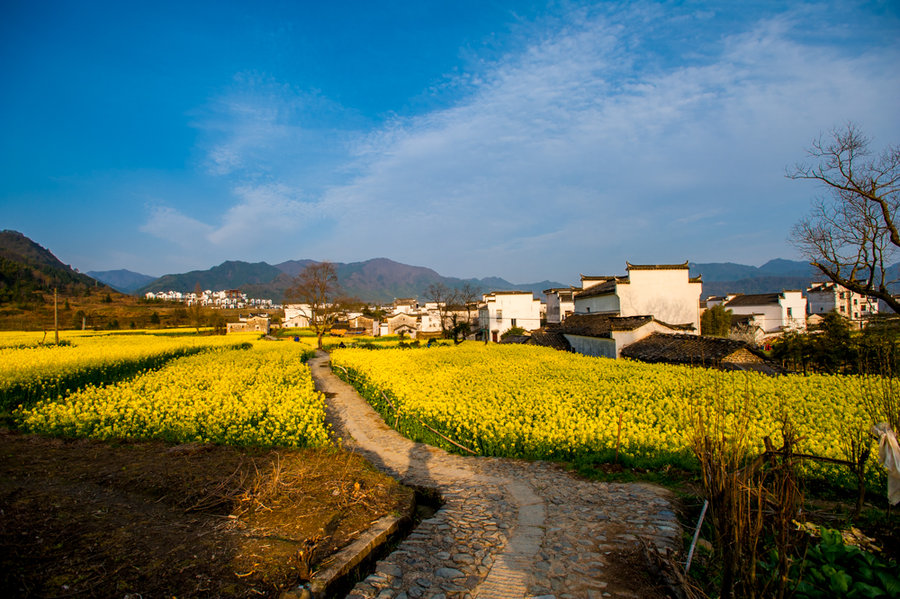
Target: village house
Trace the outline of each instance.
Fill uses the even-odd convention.
[[[284,319],[281,325],[285,328],[304,328],[310,326],[312,314],[311,305],[305,304],[286,304],[284,307]]]
[[[821,315],[831,312],[835,312],[859,325],[870,317],[879,313],[879,305],[877,299],[853,292],[842,286],[832,282],[812,282],[806,292],[808,314],[813,315]]]
[[[682,327],[687,324],[698,334],[700,329],[700,299],[702,284],[700,277],[690,278],[687,260],[684,264],[634,265],[626,262],[628,275],[624,276],[602,277],[582,277],[583,290],[574,294],[574,314],[603,314],[620,317],[649,316],[659,322]]]
[[[418,311],[419,306],[417,300],[414,298],[398,298],[400,299],[395,299],[392,305],[392,313],[399,313],[412,314]]]
[[[265,334],[269,334],[270,330],[270,324],[268,316],[250,316],[248,317],[239,317],[239,322],[235,323],[226,323],[226,333],[239,332],[259,332]]]
[[[546,309],[546,320],[547,324],[560,324],[570,315],[574,312],[574,294],[581,289],[575,287],[567,287],[563,288],[553,288],[544,290]]]
[[[764,335],[779,335],[788,331],[806,331],[806,321],[807,301],[799,290],[786,290],[780,293],[752,294],[743,294],[729,295],[727,300],[722,306],[727,310],[732,310],[733,317],[746,316],[752,316],[752,325],[760,328]]]
[[[498,291],[483,295],[482,302],[478,309],[479,326],[492,342],[498,342],[503,334],[512,328],[519,327],[527,331],[535,330],[541,328],[541,301],[534,298],[532,293],[527,291]]]
[[[692,325],[671,325],[660,321],[649,315],[635,316],[620,316],[608,314],[572,314],[562,325],[548,332],[560,335],[565,339],[572,351],[585,355],[597,357],[618,358],[625,347],[655,333],[693,333]],[[547,343],[541,342],[542,345],[556,346],[559,342],[551,336],[547,336]]]
[[[405,312],[398,312],[387,317],[381,327],[381,335],[406,335],[414,339],[418,330],[418,317]]]
[[[365,335],[377,336],[380,331],[379,323],[372,318],[361,315],[356,315],[347,319],[350,328],[361,331]]]
[[[418,314],[418,330],[423,333],[436,333],[442,331],[441,322],[441,314],[443,311],[445,318],[445,326],[447,326],[446,309],[443,304],[439,304],[436,302],[426,302]]]

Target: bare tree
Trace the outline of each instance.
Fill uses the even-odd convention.
[[[189,308],[189,317],[191,322],[195,327],[197,333],[199,334],[201,326],[204,326],[205,322],[202,304],[203,289],[198,281],[195,285],[194,293],[195,297]]]
[[[472,308],[480,297],[480,290],[469,282],[466,282],[458,288],[451,288],[441,282],[430,284],[426,290],[425,295],[428,300],[436,303],[443,338],[451,337],[456,341],[461,334],[464,338],[468,334],[471,327],[471,312]],[[467,311],[465,320],[460,319],[460,315],[463,310]]]
[[[900,302],[891,294],[890,286],[897,281],[897,273],[887,272],[900,247],[900,235],[896,222],[897,210],[900,203],[900,146],[890,146],[874,158],[869,148],[870,142],[853,123],[843,128],[834,130],[828,138],[818,138],[808,151],[810,162],[798,164],[786,174],[790,178],[816,181],[825,186],[826,195],[816,200],[812,212],[794,226],[792,240],[806,258],[828,278],[852,291],[883,300],[896,312],[900,312]]]
[[[332,262],[322,262],[310,264],[296,276],[291,287],[285,293],[286,297],[292,301],[307,304],[310,312],[309,317],[310,325],[313,329],[318,339],[318,348],[323,349],[323,336],[335,322],[340,312],[337,300],[340,290],[336,269]]]
[[[430,284],[427,288],[425,294],[426,298],[432,302],[436,303],[441,332],[443,338],[449,337],[448,316],[448,312],[452,309],[452,305],[456,302],[456,290],[450,288],[442,282]]]
[[[481,289],[469,282],[465,282],[461,287],[457,289],[455,301],[459,304],[453,314],[453,326],[452,331],[454,342],[458,342],[460,336],[463,340],[471,333],[472,327],[472,310],[477,308],[477,303],[481,297]],[[458,316],[463,308],[466,312],[466,316],[464,321],[458,320]]]

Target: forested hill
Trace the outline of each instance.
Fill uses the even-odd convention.
[[[0,233],[0,303],[13,302],[23,304],[30,304],[43,301],[43,295],[52,292],[55,287],[63,295],[76,295],[88,289],[100,286],[105,287],[92,278],[76,271],[56,258],[50,251],[34,242],[18,231],[5,230]]]

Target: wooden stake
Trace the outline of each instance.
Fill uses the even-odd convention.
[[[618,461],[619,452],[623,418],[621,412],[618,417],[618,423],[617,440],[616,447],[615,458],[614,462],[617,463]]]
[[[54,319],[55,337],[55,341],[56,345],[59,345],[59,340],[58,317],[58,297],[57,288],[54,288]]]

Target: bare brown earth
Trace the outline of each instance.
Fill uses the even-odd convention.
[[[378,518],[390,513],[406,513],[412,505],[413,492],[374,470],[356,455],[336,450],[251,450],[209,445],[170,446],[155,442],[113,445],[96,441],[51,439],[0,429],[0,595],[7,597],[267,597],[298,584],[337,549],[349,543]]]

